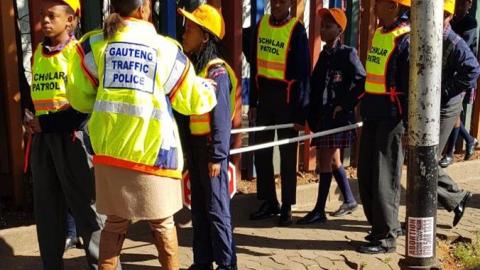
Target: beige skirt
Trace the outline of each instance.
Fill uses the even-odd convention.
[[[182,208],[182,201],[181,184],[180,180],[152,175],[117,167],[102,165],[95,165],[96,199],[97,212],[106,215],[113,215],[131,220],[150,220],[163,219],[171,216]]]

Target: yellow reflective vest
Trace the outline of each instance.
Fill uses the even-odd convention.
[[[395,89],[388,89],[387,80],[387,69],[391,55],[392,55],[396,47],[396,39],[401,36],[409,32],[410,32],[410,25],[400,26],[389,32],[383,32],[381,27],[376,30],[376,31],[372,41],[372,45],[367,57],[366,66],[367,77],[366,80],[365,89],[366,93],[378,95],[395,95]]]
[[[106,40],[101,31],[91,32],[81,39],[77,49],[79,53],[71,62],[68,78],[69,87],[67,95],[73,107],[82,112],[91,112],[91,117],[88,124],[92,145],[95,152],[94,163],[120,167],[155,175],[181,179],[183,166],[183,157],[177,129],[172,112],[172,108],[185,115],[202,114],[211,111],[216,104],[215,88],[204,79],[196,76],[193,66],[178,46],[170,40],[157,34],[153,25],[144,21],[128,18],[125,27],[121,28],[111,39]]]
[[[37,116],[47,114],[50,112],[55,112],[69,105],[66,95],[66,87],[65,80],[68,68],[69,61],[76,52],[75,48],[77,41],[72,38],[61,51],[55,53],[49,54],[44,53],[43,44],[40,44],[35,51],[33,58],[32,73],[31,95],[35,110]]]
[[[229,76],[232,88],[230,92],[230,110],[231,120],[233,121],[234,115],[235,117],[236,100],[238,81],[234,71],[224,60],[220,59],[212,59],[206,66],[199,74],[200,77],[206,78],[208,77],[208,73],[211,67],[218,65],[224,66]],[[189,125],[191,134],[197,136],[207,135],[211,133],[211,124],[210,122],[211,118],[210,113],[199,115],[194,115],[190,116],[190,121]]]
[[[271,15],[265,15],[261,20],[258,28],[257,45],[257,75],[265,77],[269,79],[286,80],[286,69],[288,52],[291,36],[295,25],[299,22],[297,18],[292,18],[286,23],[280,26],[271,25],[270,20]]]

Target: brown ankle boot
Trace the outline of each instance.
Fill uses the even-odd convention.
[[[122,248],[125,237],[125,234],[120,234],[106,231],[102,230],[100,239],[99,256],[99,260],[98,264],[99,266],[99,270],[116,270],[119,260],[120,253]]]
[[[158,251],[159,256],[159,260],[162,266],[162,269],[167,270],[179,270],[179,263],[178,244],[176,228],[172,228],[161,232],[157,231],[153,231],[154,243]]]

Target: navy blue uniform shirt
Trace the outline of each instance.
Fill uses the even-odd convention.
[[[228,158],[230,147],[231,120],[230,97],[230,91],[233,91],[231,82],[229,76],[225,67],[221,65],[218,65],[211,68],[208,73],[208,77],[216,82],[216,90],[217,104],[210,113],[211,124],[211,130],[209,147],[210,155],[210,161],[214,163],[218,163]]]
[[[365,79],[366,75],[365,70],[357,55],[357,51],[353,48],[342,44],[338,41],[332,48],[324,48],[320,54],[312,74],[311,81],[311,88],[308,121],[310,128],[315,132],[346,125],[353,123],[355,120],[354,108],[358,101],[359,96],[364,92]],[[336,106],[340,106],[342,110],[333,120],[333,111]]]
[[[441,102],[442,106],[446,106],[460,102],[462,102],[466,91],[476,88],[477,83],[477,79],[480,73],[479,63],[465,41],[458,35],[454,32],[450,26],[447,26],[444,31],[443,38],[443,60],[444,60],[442,68],[442,95]]]

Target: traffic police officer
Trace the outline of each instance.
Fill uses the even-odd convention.
[[[359,247],[358,252],[373,254],[377,253],[394,252],[396,248],[396,239],[401,231],[398,215],[401,189],[400,182],[402,166],[404,161],[404,155],[402,147],[402,137],[405,131],[403,118],[407,117],[406,109],[407,103],[409,64],[409,39],[410,25],[405,15],[411,2],[410,0],[377,0],[375,6],[375,12],[382,26],[376,30],[368,56],[366,64],[367,77],[365,87],[365,94],[361,101],[361,113],[364,124],[361,132],[358,172],[359,191],[367,219],[371,226],[371,232],[366,238],[368,243]]]
[[[251,121],[256,120],[256,125],[263,126],[291,123],[296,123],[296,129],[283,129],[277,131],[278,139],[283,139],[297,136],[305,121],[305,113],[308,102],[309,78],[311,66],[307,35],[303,24],[289,13],[291,5],[291,0],[271,0],[271,15],[265,15],[258,24],[255,35],[257,39],[253,50],[251,64],[252,83],[251,87],[249,116]],[[297,143],[280,146],[280,169],[282,193],[282,207],[280,212],[279,204],[276,194],[273,160],[273,148],[255,151],[255,164],[257,172],[257,198],[264,201],[259,210],[250,215],[250,219],[255,220],[266,218],[277,215],[281,212],[279,226],[287,226],[292,223],[291,206],[296,200]],[[275,131],[264,131],[256,133],[255,142],[259,144],[274,141]]]
[[[187,157],[191,188],[191,202],[193,233],[193,245],[194,263],[189,269],[195,270],[212,269],[212,264],[214,260],[220,270],[236,269],[236,256],[231,221],[228,171],[228,161],[230,146],[231,123],[235,112],[237,80],[231,67],[222,59],[219,44],[225,33],[225,24],[222,16],[218,10],[208,4],[202,4],[191,13],[179,8],[179,11],[186,19],[185,31],[183,37],[183,44],[184,50],[191,59],[197,70],[200,71],[199,76],[213,80],[216,84],[216,90],[217,104],[211,112],[201,115],[191,115],[189,121],[189,134],[187,141],[183,143],[189,149]]]
[[[455,7],[455,0],[445,0],[444,9],[445,13],[444,20],[442,78],[441,101],[439,150],[438,156],[441,157],[441,152],[447,141],[456,121],[462,110],[462,106],[466,91],[475,88],[477,79],[480,73],[478,61],[464,40],[451,29],[450,22],[454,13]],[[463,216],[466,205],[471,196],[471,193],[460,189],[457,185],[446,173],[441,167],[439,167],[438,186],[438,198],[439,202],[447,211],[454,211],[453,227],[457,225]]]
[[[151,0],[111,0],[114,11],[106,20],[104,29],[87,34],[77,47],[79,54],[71,62],[71,71],[68,75],[68,82],[71,87],[67,93],[72,106],[80,111],[92,113],[88,126],[95,155],[94,159],[98,211],[107,215],[107,221],[101,235],[99,258],[100,269],[111,270],[118,264],[118,259],[128,227],[132,220],[148,220],[162,269],[179,270],[177,233],[172,215],[182,208],[181,183],[183,164],[183,156],[176,125],[173,117],[172,108],[185,115],[202,114],[210,111],[216,104],[215,90],[211,82],[196,76],[193,66],[175,42],[157,34],[154,26],[149,23]]]

